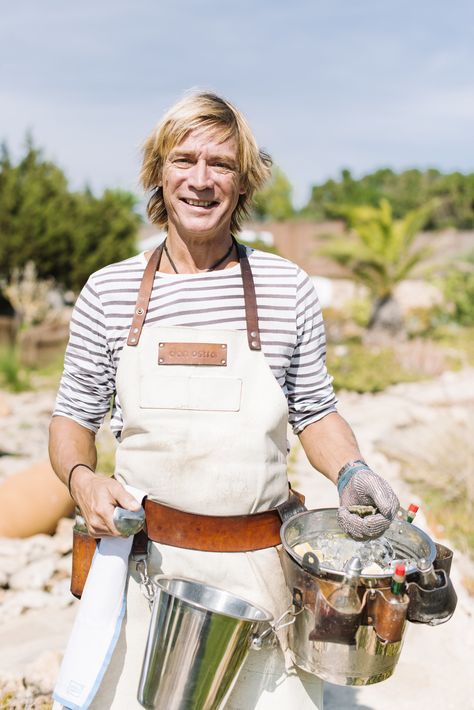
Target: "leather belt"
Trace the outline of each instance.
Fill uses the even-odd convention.
[[[212,552],[236,552],[253,551],[280,545],[281,509],[287,512],[289,505],[296,512],[305,509],[300,496],[292,491],[288,500],[280,506],[268,511],[246,515],[223,516],[200,515],[172,508],[152,500],[146,499],[144,505],[146,516],[146,532],[150,540],[175,547]]]

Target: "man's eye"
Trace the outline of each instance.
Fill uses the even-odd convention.
[[[176,158],[174,159],[174,163],[185,165],[187,165],[191,164],[191,160],[188,158],[180,157],[182,158]]]

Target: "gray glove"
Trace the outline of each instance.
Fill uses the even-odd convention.
[[[350,470],[340,477],[338,487],[340,498],[340,507],[338,511],[338,522],[342,529],[353,538],[362,540],[379,537],[387,529],[397,513],[399,506],[399,502],[397,497],[389,484],[381,477],[368,468],[354,466],[356,470],[352,475]],[[351,506],[373,506],[379,510],[376,514],[363,517],[348,510]]]

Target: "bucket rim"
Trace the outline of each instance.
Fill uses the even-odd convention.
[[[251,623],[272,623],[274,619],[273,615],[269,611],[246,598],[217,586],[208,584],[194,578],[170,575],[161,575],[159,574],[152,577],[154,584],[158,587],[160,591],[180,600],[199,610],[207,612],[219,614],[234,619]],[[177,594],[172,592],[160,583],[164,581],[191,583],[226,595],[255,609],[259,612],[262,618],[254,619],[226,611],[211,609],[199,602],[188,598],[183,595]]]
[[[285,552],[302,570],[301,558],[297,555],[292,547],[288,543],[286,539],[286,533],[288,528],[297,520],[305,517],[312,513],[337,512],[338,507],[324,507],[304,511],[292,516],[281,525],[280,532],[280,536],[282,545]],[[430,551],[428,558],[430,562],[433,562],[436,556],[436,551],[435,544],[429,535],[412,523],[408,524],[417,531],[422,539],[428,544]],[[319,576],[341,580],[344,576],[344,572],[325,567],[321,563]],[[370,580],[381,581],[391,578],[392,572],[381,573],[361,574],[360,579],[370,584]],[[407,571],[407,576],[413,575],[417,571],[415,567]]]

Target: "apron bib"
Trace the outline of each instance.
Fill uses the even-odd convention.
[[[122,351],[117,371],[116,388],[123,415],[123,431],[117,451],[115,477],[120,481],[147,491],[148,497],[169,506],[193,513],[225,516],[255,513],[273,508],[288,499],[288,484],[286,463],[288,408],[286,399],[261,351],[256,318],[247,332],[183,327],[148,327],[139,331],[133,322],[129,338]],[[268,610],[276,620],[289,606],[291,602],[276,548],[238,553],[219,553],[190,550],[152,542],[148,563],[149,573],[186,577],[224,589]],[[131,560],[126,622],[111,663],[92,708],[140,708],[136,694],[148,627],[149,611],[146,601],[139,591],[135,565]],[[309,675],[303,685],[300,673],[286,671],[282,650],[275,648],[250,653],[227,706],[244,710],[267,705],[249,705],[250,697],[263,698],[269,686],[275,688],[285,681],[293,696],[299,686],[302,692],[301,701],[291,707],[306,708],[321,707],[321,681]],[[280,635],[282,649],[286,651],[286,633]],[[147,306],[140,313],[143,325]],[[249,300],[243,280],[247,310]]]

